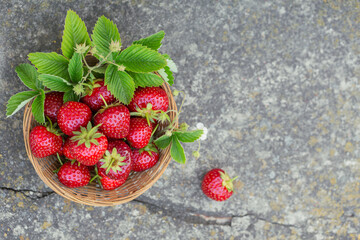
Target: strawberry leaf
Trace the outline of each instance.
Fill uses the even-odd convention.
[[[24,106],[29,102],[35,97],[40,94],[39,93],[38,91],[23,91],[25,92],[21,92],[14,95],[9,99],[7,106],[6,114],[8,117],[11,116],[17,112]]]
[[[167,66],[166,66],[162,69],[158,70],[158,72],[162,77],[165,81],[169,83],[169,85],[173,85],[174,82],[173,81],[174,78],[171,71],[170,72],[170,68]]]
[[[163,84],[163,79],[157,75],[153,73],[138,73],[128,72],[128,73],[133,79],[135,83],[135,87],[148,87],[155,86],[153,87],[160,86]]]
[[[15,70],[17,74],[20,79],[25,85],[31,89],[36,90],[43,88],[43,87],[40,81],[37,79],[38,75],[37,71],[35,67],[29,64],[19,64],[21,65],[17,66]]]
[[[71,79],[73,83],[78,83],[82,80],[83,72],[82,58],[81,54],[75,52],[69,62],[68,69],[69,74]]]
[[[120,54],[116,59],[117,64],[125,66],[127,70],[133,72],[144,73],[156,71],[166,66],[167,63],[165,58],[157,52],[147,47],[138,44],[134,44],[124,50]]]
[[[129,104],[133,96],[135,89],[135,84],[131,76],[125,72],[123,71],[118,71],[118,70],[117,66],[113,65],[109,65],[106,70],[105,75],[105,85],[107,85],[110,92],[121,102],[125,104]]]
[[[110,45],[112,41],[114,42],[118,41],[120,46],[121,44],[121,40],[119,32],[117,26],[112,21],[108,19],[104,16],[103,16],[101,17],[100,17],[95,25],[93,32],[91,36],[96,49],[97,53],[101,54],[103,57],[107,56],[110,51]]]
[[[72,90],[73,88],[72,84],[70,83],[66,80],[60,77],[52,75],[46,74],[40,74],[38,78],[46,87],[54,91],[65,92]]]
[[[161,30],[161,31],[158,32],[145,38],[138,40],[133,42],[133,44],[139,44],[147,47],[153,50],[157,51],[161,46],[162,45],[161,42],[165,35],[165,32]]]
[[[183,148],[178,139],[174,134],[172,137],[172,143],[170,153],[171,151],[171,157],[177,162],[183,164],[185,164],[186,160],[185,153]]]
[[[38,95],[35,99],[32,104],[32,112],[34,117],[37,122],[41,123],[45,123],[44,110],[45,94],[44,90],[40,90],[40,95]]]
[[[91,41],[86,28],[85,24],[81,19],[74,11],[70,10],[69,10],[66,17],[65,21],[65,25],[62,39],[61,48],[63,55],[69,59],[71,59],[73,55],[76,44],[81,44],[85,43],[86,45],[90,45]]]
[[[172,137],[170,136],[164,135],[160,137],[155,140],[154,142],[156,146],[162,149],[164,149],[169,146],[172,140]]]
[[[199,129],[200,130],[196,130],[184,132],[174,132],[173,135],[177,136],[178,140],[182,142],[193,142],[197,140],[202,136],[203,132],[203,130]]]
[[[68,66],[69,62],[65,57],[54,52],[48,53],[36,52],[38,53],[31,53],[28,55],[29,59],[33,65],[37,68],[39,73],[49,74],[60,77],[67,80],[71,80],[70,79],[67,69],[68,71]]]
[[[78,102],[80,97],[77,95],[76,95],[74,91],[70,90],[70,91],[65,92],[63,97],[63,101],[64,103],[70,101],[74,101]]]

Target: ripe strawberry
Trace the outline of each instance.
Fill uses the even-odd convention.
[[[40,125],[42,126],[37,126],[32,129],[29,137],[31,150],[34,156],[40,158],[46,157],[57,153],[60,149],[62,145],[62,138],[56,130],[51,127],[53,126],[47,127],[44,126]]]
[[[57,122],[57,115],[59,110],[63,104],[63,97],[64,93],[62,92],[50,92],[45,95],[44,109],[44,113],[46,117],[47,115],[53,123]]]
[[[59,181],[66,186],[70,188],[75,188],[84,186],[88,184],[90,180],[90,173],[89,169],[85,166],[81,164],[80,163],[80,167],[77,162],[73,164],[69,161],[68,161],[61,166],[57,174],[58,176]]]
[[[86,128],[81,126],[81,132],[74,131],[75,136],[71,137],[71,141],[75,142],[77,144],[70,146],[70,151],[71,155],[75,157],[76,160],[83,164],[87,166],[91,166],[96,164],[102,157],[106,150],[108,146],[108,142],[106,137],[98,131],[98,126],[92,128],[91,122],[89,122]]]
[[[107,104],[110,104],[116,100],[115,98],[107,88],[107,86],[104,86],[104,81],[96,81],[94,87],[90,93],[79,100],[89,106],[91,110],[95,112],[99,110],[104,104],[104,103],[101,97],[102,96],[105,100]]]
[[[149,127],[147,120],[144,118],[131,118],[130,121],[130,127],[128,136],[126,137],[131,146],[139,149],[144,147],[148,144],[153,130],[151,124]]]
[[[94,118],[94,125],[102,124],[99,129],[106,137],[113,138],[117,139],[124,138],[128,135],[130,124],[130,114],[128,108],[121,104],[112,105],[104,107],[98,111]]]
[[[99,173],[100,177],[100,181],[103,189],[106,190],[112,190],[117,188],[122,185],[125,181],[127,179],[116,180],[112,179],[101,173]]]
[[[64,148],[65,142],[63,139],[61,147],[57,153],[58,154],[60,155],[58,156],[64,156]]]
[[[75,158],[72,153],[71,150],[72,147],[76,146],[77,143],[70,140],[72,139],[68,138],[65,140],[63,153],[65,157],[71,160],[74,160]]]
[[[106,152],[104,156],[97,164],[98,172],[112,179],[125,181],[128,177],[130,173],[132,167],[131,156],[131,150],[129,146],[125,142],[121,140],[113,140],[109,142],[108,147]]]
[[[204,176],[202,184],[202,190],[205,195],[214,200],[218,201],[222,201],[226,200],[232,196],[233,192],[233,184],[232,182],[238,177],[236,177],[232,179],[221,169],[213,169],[210,171]]]
[[[152,167],[157,163],[159,158],[159,154],[158,150],[156,146],[150,143],[145,148],[139,149],[134,149],[133,148],[131,157],[132,161],[132,170],[138,172],[144,171]]]
[[[169,104],[169,100],[165,90],[159,87],[147,87],[145,88],[138,88],[135,92],[133,98],[128,107],[131,112],[135,112],[137,111],[137,107],[141,109],[146,108],[149,102],[152,106],[152,110],[161,110],[165,112],[167,109]]]
[[[92,113],[90,109],[86,104],[77,102],[70,101],[63,104],[58,113],[57,120],[58,120],[58,124],[63,133],[64,133],[69,136],[74,136],[73,131],[77,131],[79,130],[81,126],[86,126],[91,119],[92,115]]]

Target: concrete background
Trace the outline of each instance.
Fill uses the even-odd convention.
[[[359,100],[360,6],[358,1],[319,0],[315,1],[268,1],[264,0],[212,1],[86,1],[14,1],[0,2],[0,104],[2,113],[0,117],[0,239],[257,239],[360,239],[360,154],[359,150],[360,124]],[[36,174],[27,158],[22,137],[22,113],[10,118],[5,118],[5,105],[11,95],[26,89],[17,78],[13,68],[26,61],[27,53],[39,51],[60,51],[61,38],[66,11],[71,8],[76,11],[85,22],[90,32],[98,16],[105,15],[117,24],[125,46],[135,40],[163,29],[166,35],[161,51],[170,55],[178,65],[180,72],[176,75],[174,88],[187,91],[188,95],[181,120],[191,125],[201,122],[209,129],[208,138],[202,143],[201,158],[196,160],[190,156],[196,145],[185,145],[188,162],[184,167],[172,161],[160,180],[148,191],[132,202],[115,207],[90,207],[69,202],[48,189]],[[234,176],[239,175],[233,197],[222,203],[211,201],[202,194],[200,187],[202,176],[213,167],[221,167]]]

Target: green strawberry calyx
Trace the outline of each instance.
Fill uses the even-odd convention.
[[[101,160],[100,161],[104,163],[101,167],[106,169],[106,174],[108,174],[111,168],[114,172],[121,171],[122,171],[121,166],[124,166],[128,164],[123,162],[124,161],[126,157],[124,157],[117,153],[117,149],[115,148],[113,148],[111,154],[110,151],[106,150],[105,154]]]
[[[99,145],[99,141],[98,143],[97,138],[99,138],[103,136],[104,135],[100,133],[99,134],[98,129],[101,124],[97,125],[98,126],[92,127],[92,125],[90,121],[85,129],[85,127],[80,127],[80,133],[79,131],[75,131],[73,132],[74,136],[70,138],[73,142],[78,141],[77,145],[85,144],[86,147],[89,148],[91,147],[91,143],[95,144],[97,146]]]
[[[130,115],[132,116],[136,116],[146,118],[147,121],[149,126],[150,126],[150,122],[155,124],[155,120],[160,121],[158,122],[164,123],[168,121],[170,121],[170,116],[169,118],[168,114],[161,110],[153,110],[152,108],[152,104],[150,103],[148,103],[146,107],[141,109],[139,106],[136,106],[136,112],[131,112]]]
[[[58,127],[57,129],[57,123],[54,123],[54,125],[48,116],[46,116],[46,117],[48,121],[49,122],[45,124],[45,126],[47,130],[48,131],[58,136],[62,135],[61,131],[60,131]]]
[[[157,153],[159,152],[157,148],[156,147],[153,142],[151,142],[143,148],[139,149],[139,153],[140,155],[144,152],[148,152],[149,156],[150,155],[151,157],[153,152]]]
[[[226,172],[223,172],[219,171],[221,179],[223,180],[222,182],[222,186],[223,186],[230,192],[234,191],[233,190],[233,181],[238,177],[236,177],[232,179],[229,176]]]

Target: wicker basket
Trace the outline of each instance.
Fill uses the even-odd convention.
[[[38,125],[33,116],[31,110],[31,105],[29,102],[25,108],[23,122],[23,132],[25,145],[28,156],[36,171],[39,176],[44,182],[48,186],[61,196],[75,202],[93,206],[107,206],[118,205],[133,200],[151,187],[161,176],[167,167],[171,159],[169,147],[166,149],[160,151],[160,155],[158,163],[153,167],[143,172],[131,172],[129,177],[125,183],[117,189],[109,191],[100,188],[95,181],[85,187],[77,188],[67,188],[58,181],[57,175],[53,173],[53,170],[57,169],[60,165],[56,157],[52,156],[44,158],[35,158],[30,149],[29,136],[31,130],[34,126]],[[164,83],[162,87],[166,92],[169,98],[169,110],[174,110],[178,110],[168,83]],[[170,111],[169,115],[172,121],[175,117],[174,111]]]

